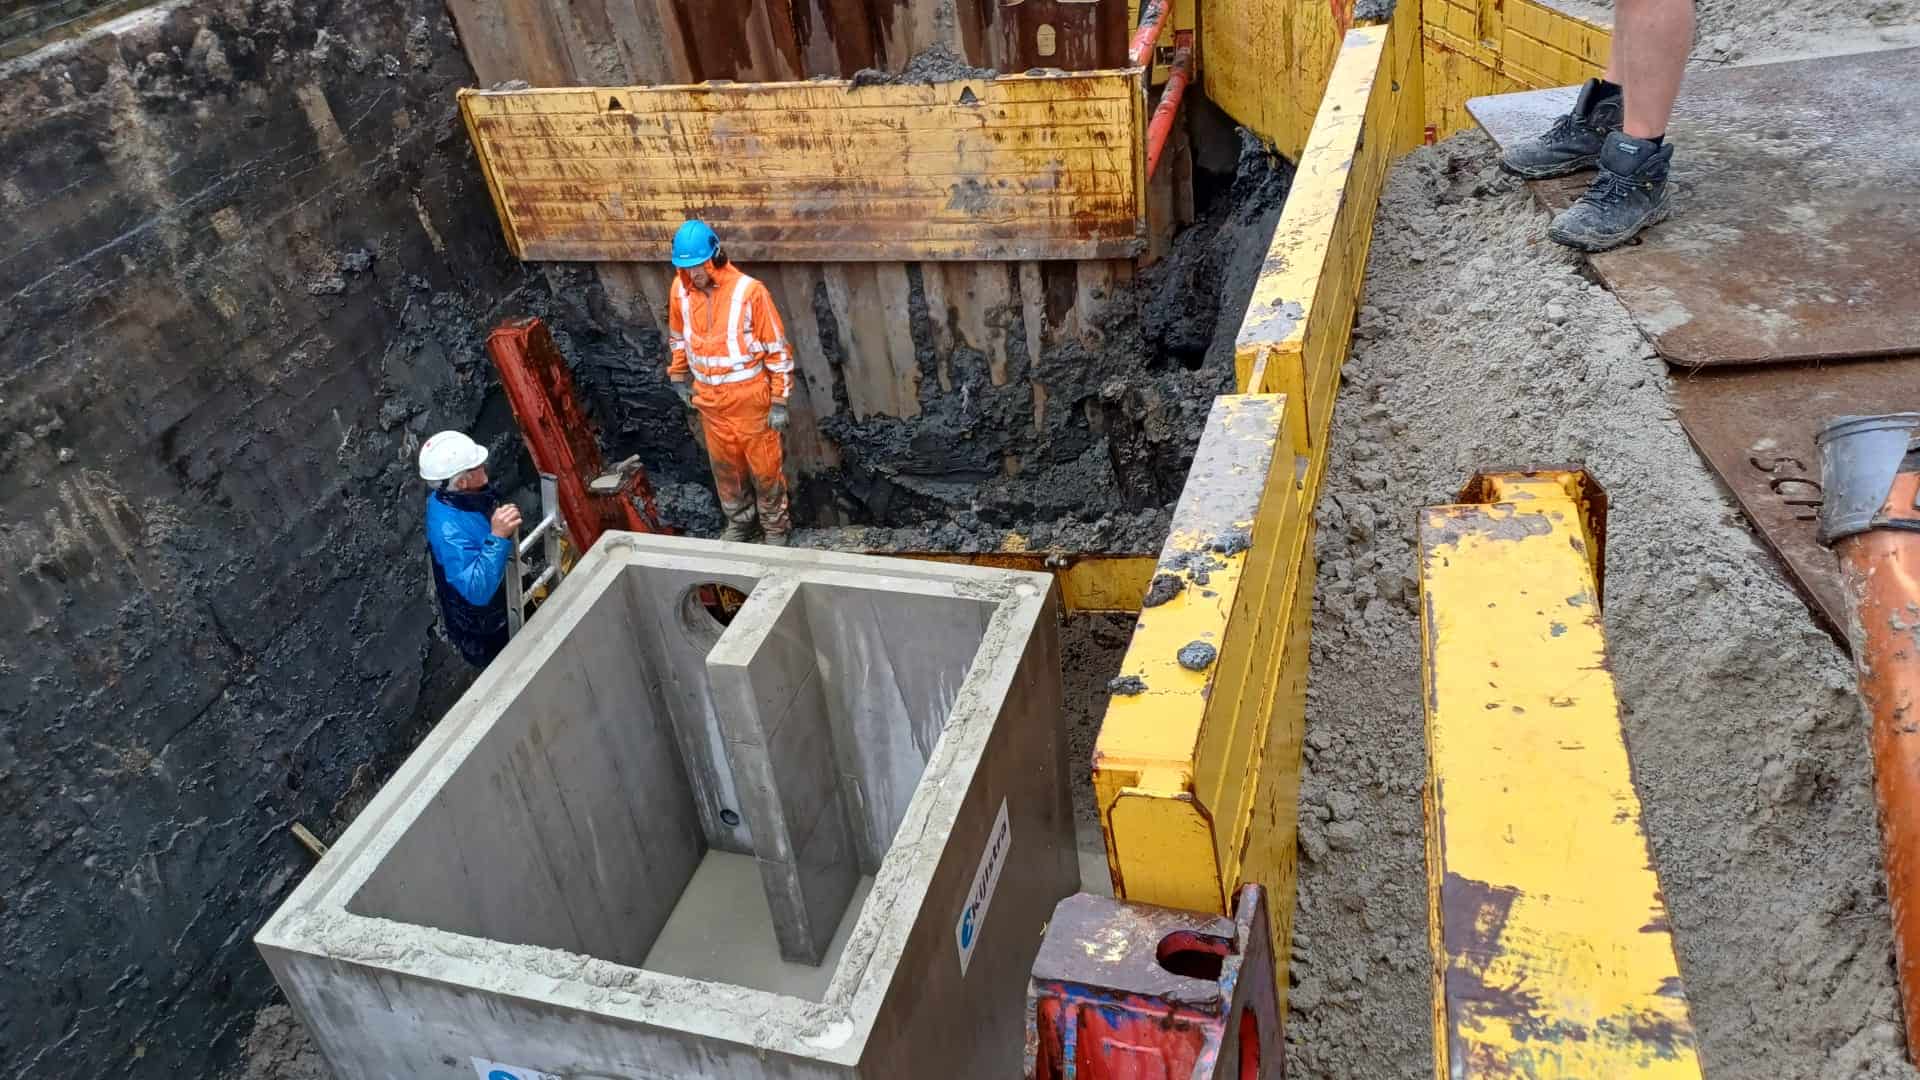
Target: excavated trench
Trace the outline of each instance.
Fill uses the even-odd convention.
[[[834,380],[831,402],[813,394],[822,436],[838,450],[839,466],[797,475],[792,505],[801,545],[866,550],[984,551],[998,548],[1009,531],[1021,532],[1035,549],[1154,553],[1162,542],[1212,398],[1233,389],[1232,341],[1292,174],[1286,163],[1209,112],[1196,118],[1195,223],[1178,233],[1170,251],[1108,297],[1096,315],[1078,320],[1096,331],[1048,345],[1034,358],[1017,301],[997,322],[1006,335],[1008,360],[1004,381],[995,385],[984,353],[963,343],[941,353],[919,267],[909,268],[911,329],[920,365],[918,416],[854,415],[845,390],[846,351],[822,286],[812,311],[784,311],[787,320],[814,319]],[[705,463],[664,383],[664,346],[655,328],[617,328],[598,286],[582,270],[549,269],[556,338],[572,364],[612,459],[638,453],[652,475],[662,517],[695,536],[717,536],[723,524]],[[1036,424],[1036,386],[1047,402]],[[590,338],[580,328],[606,328]]]

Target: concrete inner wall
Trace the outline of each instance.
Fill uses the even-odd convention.
[[[707,659],[708,674],[718,700],[728,762],[740,791],[783,958],[819,964],[861,878],[820,670],[804,604],[797,598],[795,581],[764,581],[744,604]]]
[[[875,874],[897,830],[994,612],[990,603],[844,585],[806,584],[800,590],[826,695],[835,752],[855,830],[856,848],[863,872]]]
[[[583,613],[565,647],[534,672],[483,741],[349,904],[350,911],[516,944],[551,947],[637,966],[643,962],[707,849],[669,716],[635,651],[644,638],[629,590],[608,589]]]

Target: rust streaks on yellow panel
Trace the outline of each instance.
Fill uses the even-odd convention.
[[[1300,498],[1299,402],[1277,394],[1216,397],[1164,547],[1095,748],[1094,780],[1116,893],[1128,899],[1221,912],[1234,884],[1259,880],[1289,900],[1272,909],[1276,945],[1284,946],[1290,934],[1294,802],[1297,795],[1306,654],[1304,613],[1311,607],[1310,517]],[[1277,947],[1279,985],[1284,988],[1286,948]]]
[[[686,217],[701,216],[719,227],[730,254],[747,261],[1025,260],[1130,258],[1144,246],[1144,102],[1137,70],[1006,76],[954,83],[855,86],[847,81],[461,92],[460,104],[510,244],[522,259],[653,261],[664,259],[672,232]]]
[[[1426,791],[1435,1033],[1434,1076],[1442,1078],[1699,1078],[1701,1071],[1667,911],[1646,839],[1606,655],[1595,567],[1604,514],[1596,484],[1575,471],[1478,476],[1457,505],[1428,508],[1420,522],[1423,664],[1429,759]]]

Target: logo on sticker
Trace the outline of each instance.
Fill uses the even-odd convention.
[[[1003,798],[971,886],[965,898],[965,905],[955,926],[958,956],[963,976],[966,972],[979,937],[983,930],[994,893],[1011,846],[1011,833],[1006,802]]]

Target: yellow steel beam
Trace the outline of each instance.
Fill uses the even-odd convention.
[[[1068,553],[1039,550],[1006,550],[982,553],[888,551],[870,553],[919,560],[1052,573],[1061,587],[1063,609],[1071,613],[1107,612],[1133,614],[1139,611],[1156,565],[1155,556],[1094,553]]]
[[[1668,915],[1649,851],[1620,724],[1599,611],[1604,502],[1597,486],[1580,470],[1484,474],[1470,484],[1461,504],[1427,508],[1420,521],[1422,623],[1428,746],[1427,824],[1437,1080],[1485,1078],[1696,1078],[1702,1075]]]
[[[1216,398],[1095,747],[1094,778],[1115,894],[1136,901],[1225,913],[1234,884],[1257,880],[1270,889],[1278,985],[1285,988],[1293,887],[1296,811],[1311,595],[1310,514],[1300,497],[1305,462],[1295,454],[1300,409],[1294,400],[1276,394]]]
[[[1306,404],[1297,450],[1312,457],[1307,499],[1316,499],[1334,400],[1360,298],[1375,213],[1392,154],[1416,141],[1421,109],[1418,73],[1418,5],[1403,4],[1391,24],[1350,30],[1334,67],[1236,342],[1237,383],[1242,392],[1285,393]]]

